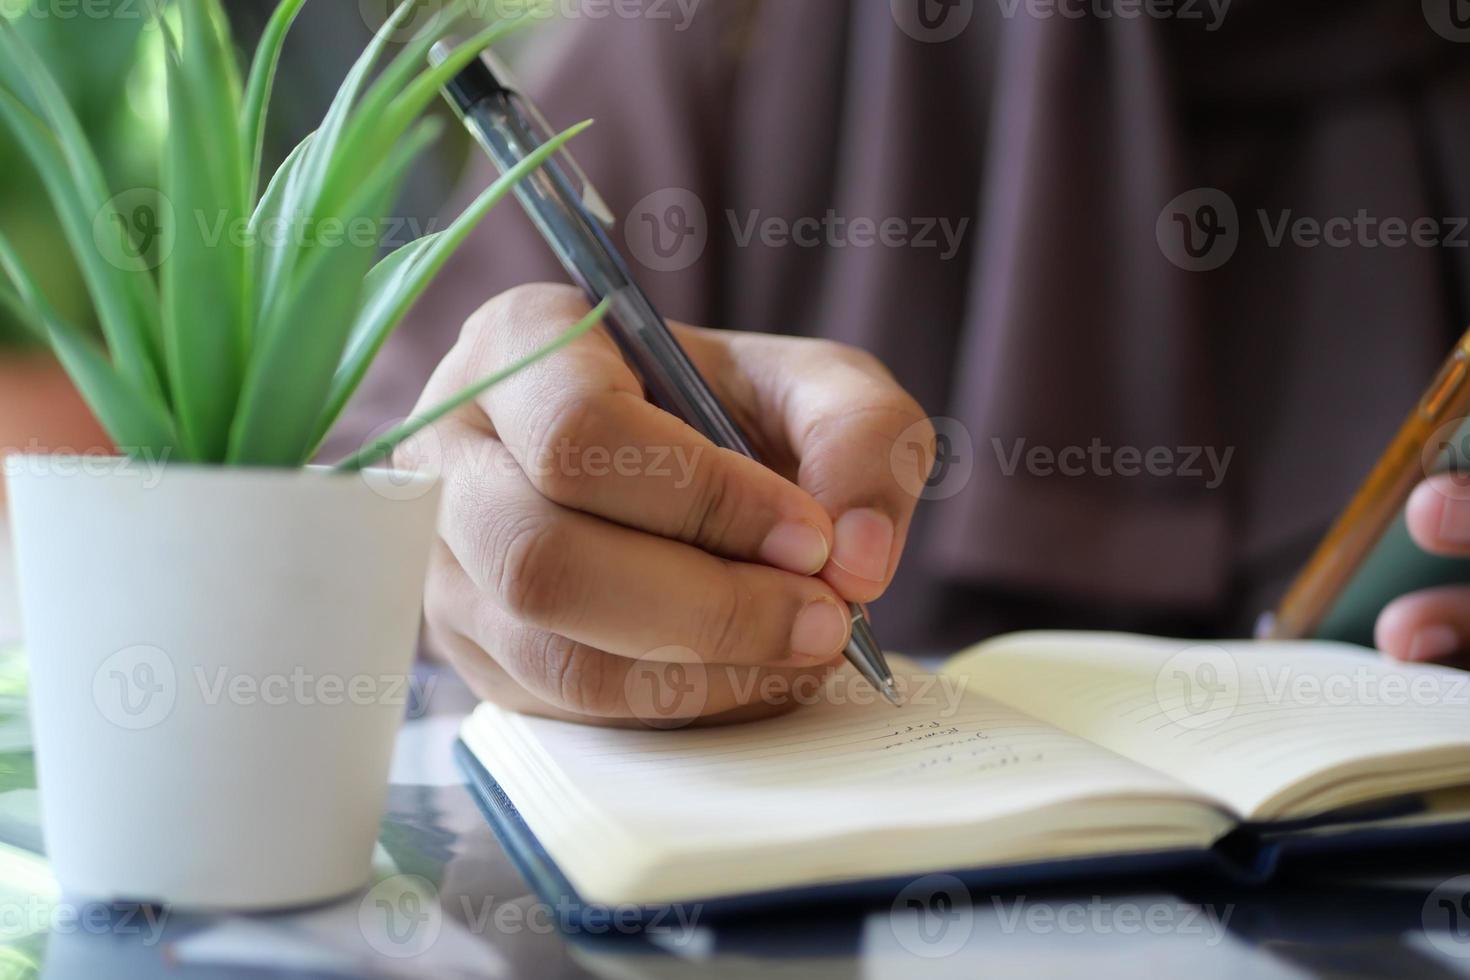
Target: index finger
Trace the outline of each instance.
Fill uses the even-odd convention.
[[[775,451],[794,460],[798,467],[797,483],[821,504],[834,523],[834,552],[822,576],[849,600],[867,602],[881,596],[893,579],[919,498],[897,478],[892,462],[895,446],[907,447],[925,473],[933,465],[937,438],[925,412],[874,357],[858,349],[824,341],[741,335],[722,346],[712,343],[707,332],[691,328],[685,334],[697,359],[729,358],[732,369],[715,374],[750,380],[748,388],[725,393],[746,418],[769,420],[761,432]]]
[[[646,401],[638,380],[606,333],[595,331],[554,356],[536,364],[483,395],[479,401],[492,428],[539,493],[562,506],[739,561],[760,562],[801,575],[814,575],[828,562],[833,532],[828,515],[815,500],[778,474],[740,454],[717,447],[691,427]],[[582,296],[571,288],[537,287],[508,295],[482,309],[464,357],[472,374],[512,360],[549,342],[587,312]]]

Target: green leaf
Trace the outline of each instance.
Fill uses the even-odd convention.
[[[528,12],[516,18],[487,27],[453,49],[441,64],[422,70],[421,59],[413,66],[422,72],[395,95],[386,72],[382,83],[369,93],[360,112],[355,116],[352,130],[344,140],[343,162],[375,158],[383,152],[382,147],[392,145],[441,93],[442,87],[491,45],[532,22],[535,13]],[[343,174],[333,174],[331,185],[322,191],[322,201],[331,202],[352,185],[352,175],[349,170]],[[390,70],[400,70],[407,66],[406,53]],[[413,53],[423,55],[432,44],[426,44]]]
[[[156,452],[172,451],[176,443],[171,420],[161,405],[118,372],[84,332],[62,320],[48,304],[8,241],[0,235],[0,266],[15,287],[15,294],[0,289],[0,298],[9,302],[11,295],[19,299],[17,312],[33,324],[43,328],[54,352],[83,397],[117,447],[128,452],[144,449]]]
[[[247,238],[250,244],[251,270],[253,283],[263,282],[265,275],[265,264],[272,254],[272,250],[282,245],[278,236],[295,234],[301,222],[293,222],[284,212],[286,191],[302,165],[316,134],[311,132],[290,153],[270,182],[251,216]],[[254,308],[258,310],[266,300],[252,286]],[[254,334],[259,332],[260,317],[258,311],[252,318],[251,326]]]
[[[610,298],[604,300],[570,330],[555,341],[482,380],[463,389],[455,395],[389,431],[360,451],[333,467],[338,472],[358,472],[388,457],[397,447],[428,427],[477,398],[486,391],[542,359],[562,349],[594,328],[606,314],[612,303]]]
[[[374,170],[339,214],[344,233],[339,240],[310,242],[287,287],[269,310],[250,366],[232,434],[229,462],[251,465],[298,466],[305,462],[313,446],[313,437],[362,294],[364,279],[377,255],[378,243],[351,232],[365,221],[378,228],[413,163],[440,128],[432,120],[424,122]],[[323,221],[316,226],[324,237],[328,227]]]
[[[197,462],[295,466],[303,463],[357,387],[385,340],[489,209],[577,131],[570,131],[490,188],[447,230],[415,243],[373,268],[380,237],[360,230],[380,227],[412,164],[432,137],[433,124],[418,122],[445,82],[493,42],[536,18],[534,12],[478,32],[440,64],[425,68],[425,57],[473,2],[452,0],[378,73],[390,45],[425,0],[409,0],[398,6],[350,70],[317,132],[302,143],[261,191],[262,140],[282,47],[306,0],[279,0],[243,85],[220,0],[180,0],[179,29],[159,18],[166,58],[170,121],[162,193],[177,219],[157,283],[140,246],[145,227],[129,225],[107,186],[85,134],[47,67],[4,18],[0,16],[0,113],[40,172],[102,322],[107,350],[55,315],[7,245],[0,256],[12,288],[0,282],[0,305],[49,342],[91,406],[120,446],[165,449]]]
[[[179,218],[172,250],[161,268],[165,348],[169,381],[181,436],[192,457],[203,462],[224,462],[249,345],[247,255],[243,234],[247,222],[244,165],[238,127],[238,83],[226,66],[233,64],[233,53],[220,25],[217,0],[196,0],[183,6],[184,45],[181,55],[171,52],[167,60],[170,133],[165,156],[163,190]]]
[[[438,96],[444,86],[492,45],[533,22],[536,16],[535,12],[529,11],[521,16],[486,27],[453,48],[442,63],[432,66],[414,79],[392,103],[379,125],[389,132],[406,127]]]
[[[157,288],[134,243],[104,258],[94,236],[98,227],[128,235],[131,227],[118,211],[79,123],[52,75],[11,24],[0,17],[0,58],[8,59],[25,74],[35,103],[44,111],[44,124],[14,93],[0,88],[0,111],[42,177],[84,277],[110,350],[121,370],[141,386],[163,392],[161,329]]]
[[[364,304],[349,339],[343,361],[336,374],[328,404],[318,426],[318,442],[323,439],[361,383],[388,337],[481,220],[520,182],[542,166],[569,141],[592,124],[590,120],[565,130],[542,146],[494,182],[444,231],[426,236],[394,252],[375,267],[367,278]]]
[[[454,0],[433,17],[388,65],[361,100],[359,114],[365,118],[374,118],[425,68],[425,63],[432,48],[469,9],[469,0]]]
[[[190,0],[182,5],[183,43],[182,67],[192,92],[201,104],[218,114],[213,122],[221,134],[228,129],[219,146],[219,162],[230,172],[238,175],[243,186],[246,170],[238,124],[242,112],[243,88],[228,20],[220,0]]]
[[[50,339],[44,323],[34,310],[24,303],[16,292],[4,283],[0,283],[0,305],[12,314],[23,328],[32,334],[35,338],[44,342]]]
[[[282,0],[267,24],[257,48],[249,75],[241,118],[241,145],[249,155],[247,182],[247,193],[252,199],[259,191],[267,115],[281,53],[287,35],[306,0]]]
[[[454,0],[438,13],[383,70],[378,78],[363,96],[347,130],[343,133],[341,159],[350,160],[362,158],[361,154],[368,153],[365,135],[377,131],[383,116],[393,101],[416,76],[425,70],[425,62],[434,44],[446,34],[457,20],[465,14],[470,0]],[[390,145],[402,134],[383,131],[385,145]]]
[[[317,213],[327,173],[334,163],[346,160],[358,181],[376,163],[376,158],[348,158],[338,152],[340,139],[349,119],[354,104],[391,39],[420,0],[404,0],[394,11],[356,61],[335,96],[305,156],[285,186],[282,210],[292,221]],[[263,299],[277,296],[299,248],[294,235],[283,243],[267,244],[262,277],[258,285]],[[327,213],[340,213],[340,208],[327,207]]]
[[[309,152],[316,133],[310,133],[291,152],[273,177],[256,205],[251,218],[248,239],[253,242],[257,242],[270,231],[266,226],[282,216],[286,189]]]

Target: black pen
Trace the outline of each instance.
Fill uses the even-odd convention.
[[[608,235],[614,217],[569,154],[563,153],[517,185],[516,195],[573,280],[582,287],[594,305],[609,297],[613,302],[604,321],[627,360],[642,379],[653,403],[682,419],[719,446],[758,460],[745,435],[723,407],[636,281]],[[444,91],[472,134],[503,174],[552,138],[548,127],[530,102],[510,85],[508,72],[487,52],[454,78]],[[854,667],[894,706],[903,704],[892,673],[859,604],[851,603],[852,634],[844,654]],[[441,64],[450,48],[440,41],[430,59]]]

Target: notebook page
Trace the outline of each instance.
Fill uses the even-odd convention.
[[[1150,766],[1226,801],[1240,814],[1264,819],[1318,812],[1359,801],[1470,779],[1470,674],[1433,666],[1392,664],[1360,648],[1328,643],[1260,643],[1233,641],[1208,644],[1116,634],[1026,633],[990,640],[957,657],[944,671],[970,678],[975,688],[1034,716]]]
[[[1132,849],[1186,845],[1205,845],[1231,823],[1195,793],[1171,779],[983,697],[961,690],[897,709],[872,698],[843,698],[856,687],[844,671],[827,686],[837,692],[782,718],[727,728],[672,731],[612,731],[516,715],[483,705],[465,731],[466,741],[498,781],[556,862],[586,891],[615,894],[646,869],[612,867],[612,853],[647,863],[685,854],[706,868],[718,866],[721,854],[749,866],[750,856],[785,848],[817,863],[808,869],[785,868],[801,880],[910,872],[927,841],[944,845],[931,858],[938,868],[965,861],[965,848],[1005,852],[1011,841],[974,832],[976,824],[1020,815],[1023,833],[1059,835],[1050,845],[1067,852],[1103,848],[1098,834],[1107,827],[1148,840]],[[1090,804],[1052,825],[1030,816],[1044,809],[1102,797],[1132,800],[1126,815]],[[877,849],[843,844],[877,834],[892,846]],[[934,834],[964,827],[952,842]]]

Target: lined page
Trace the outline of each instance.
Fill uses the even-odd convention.
[[[1218,797],[1243,815],[1263,818],[1302,815],[1354,802],[1470,780],[1470,674],[1441,667],[1392,664],[1360,648],[1328,643],[1257,643],[1237,641],[1208,644],[1115,634],[1029,633],[997,638],[960,655],[944,671],[970,679],[977,690]]]
[[[520,716],[483,705],[466,730],[466,740],[502,785],[549,852],[582,887],[612,893],[650,870],[611,866],[611,854],[631,855],[646,864],[693,856],[707,869],[725,857],[753,868],[756,854],[796,851],[767,872],[806,879],[910,872],[925,846],[939,847],[929,860],[939,867],[955,867],[969,852],[1032,853],[1050,846],[1064,852],[1107,849],[1097,833],[1109,828],[1167,846],[1180,846],[1181,823],[1190,842],[1202,845],[1224,830],[1229,821],[1180,783],[986,698],[960,690],[897,710],[881,701],[853,704],[851,678],[839,673],[820,702],[778,719],[727,728],[674,731],[612,731]],[[1137,800],[1125,814],[1088,804],[1050,819],[1037,813],[1078,801],[1108,798]],[[1013,833],[1037,838],[1021,847],[1003,836],[976,834],[975,826],[1021,817]],[[876,850],[843,843],[877,835],[890,845]],[[1038,844],[1047,835],[1069,835],[1068,839]],[[707,882],[694,893],[719,892]]]

